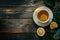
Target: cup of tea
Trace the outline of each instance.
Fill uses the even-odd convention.
[[[41,12],[38,12],[37,16],[38,20],[42,23],[46,23],[49,19],[49,15],[47,11],[43,10],[39,11]]]
[[[47,8],[49,7],[42,6],[40,7],[39,7],[34,11],[33,15],[33,19],[36,24],[40,26],[46,26],[52,21],[53,17],[53,11],[52,13],[51,9]]]

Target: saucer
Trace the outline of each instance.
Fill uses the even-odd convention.
[[[53,18],[53,11],[52,13],[51,9],[47,8],[49,7],[42,6],[40,7],[39,7],[34,11],[33,15],[33,19],[35,23],[39,26],[45,26],[49,25]],[[44,10],[48,12],[49,16],[49,20],[47,22],[43,23],[38,20],[37,16],[38,12],[42,11],[40,10]]]

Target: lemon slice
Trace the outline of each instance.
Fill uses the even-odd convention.
[[[38,17],[40,21],[44,22],[44,21],[48,20],[48,16],[45,14],[43,14]]]
[[[45,34],[45,29],[41,27],[40,26],[37,30],[37,35],[40,36],[44,36]]]
[[[35,11],[35,13],[39,13],[41,9],[39,8],[38,7]]]
[[[52,29],[54,29],[58,27],[58,24],[55,22],[51,22],[50,27]]]

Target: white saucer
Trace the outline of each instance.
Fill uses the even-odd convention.
[[[42,27],[49,25],[53,18],[53,14],[51,10],[52,9],[47,8],[49,7],[42,6],[38,8],[41,10],[39,11],[43,10],[47,11],[49,15],[49,20],[47,22],[43,23],[42,23],[38,20],[37,15],[37,14],[39,14],[34,11],[33,15],[33,19],[35,23],[39,26],[44,26]]]

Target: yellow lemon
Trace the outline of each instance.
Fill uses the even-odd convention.
[[[44,36],[45,34],[45,29],[41,27],[40,26],[37,30],[37,35],[40,36]]]
[[[50,27],[52,29],[54,29],[58,27],[58,24],[55,22],[51,22]]]
[[[35,11],[35,13],[39,13],[40,12],[40,8],[37,8]]]
[[[49,18],[45,15],[41,15],[40,20],[43,22],[47,20]]]

